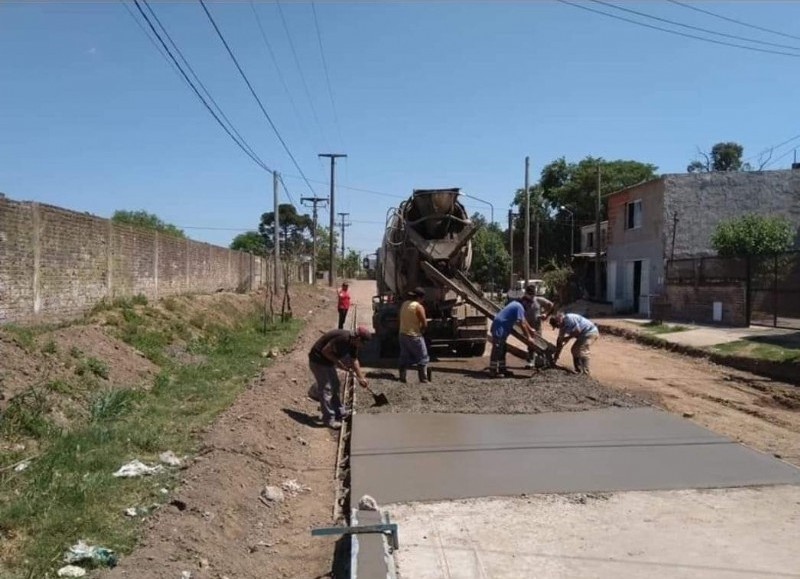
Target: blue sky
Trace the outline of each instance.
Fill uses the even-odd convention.
[[[494,204],[496,221],[503,221],[515,189],[522,185],[524,156],[531,155],[533,181],[544,164],[562,155],[571,161],[590,155],[652,162],[663,172],[682,172],[698,148],[723,140],[742,142],[747,158],[800,132],[796,118],[800,79],[800,2],[706,2],[702,8],[796,36],[798,40],[760,32],[663,2],[627,3],[623,6],[696,26],[798,47],[798,58],[753,52],[677,37],[553,2],[316,3],[337,115],[331,106],[310,3],[281,3],[311,99],[310,104],[275,2],[255,3],[289,90],[290,101],[262,39],[249,2],[209,3],[209,8],[293,154],[320,196],[327,196],[328,165],[317,158],[318,152],[346,152],[350,157],[338,164],[337,183],[381,192],[385,195],[338,188],[336,210],[351,213],[345,245],[367,253],[379,245],[387,210],[416,188],[454,186]],[[121,3],[2,3],[0,10],[0,190],[15,199],[36,200],[108,217],[115,209],[145,209],[185,229],[192,238],[227,245],[239,229],[255,228],[261,213],[272,209],[271,176],[254,164],[231,141],[156,50]],[[293,201],[311,194],[277,140],[214,33],[198,2],[150,4],[225,113],[261,158],[284,173]],[[469,210],[489,213],[487,204],[466,199]],[[640,20],[599,4],[582,5]],[[788,168],[791,153],[769,168]],[[773,156],[800,144],[798,139]]]

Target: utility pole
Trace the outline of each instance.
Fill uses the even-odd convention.
[[[530,277],[530,206],[529,183],[529,157],[525,156],[525,163],[524,191],[525,199],[525,205],[524,256],[524,261],[523,268],[525,284],[527,284]]]
[[[351,223],[345,223],[345,217],[350,214],[341,212],[337,214],[341,217],[340,225],[341,235],[341,254],[342,272],[341,270],[342,277],[345,277],[344,273],[345,273],[344,263],[345,257],[345,227],[351,226]]]
[[[509,209],[508,214],[509,247],[509,251],[511,259],[510,266],[509,291],[513,289],[514,275],[514,268],[513,264],[514,260],[513,254],[514,250],[513,237],[513,219],[514,215],[512,209]]]
[[[301,203],[312,202],[312,217],[313,221],[312,240],[312,280],[313,285],[317,285],[317,238],[318,216],[317,205],[323,203],[327,203],[328,199],[320,197],[301,197]]]
[[[329,158],[331,163],[330,190],[329,202],[330,218],[330,241],[329,256],[330,260],[329,269],[329,286],[333,288],[335,275],[334,274],[335,250],[334,238],[335,218],[335,159],[342,157],[346,158],[347,154],[326,153],[317,155],[321,158]]]
[[[535,209],[535,242],[534,265],[537,279],[539,276],[539,261],[540,239],[540,231],[539,206],[539,202],[537,198]]]
[[[598,164],[597,169],[597,183],[596,206],[595,239],[595,296],[597,301],[603,301],[603,297],[601,291],[601,281],[600,256],[601,246],[600,242],[601,230],[601,168]]]
[[[280,268],[280,225],[279,212],[278,189],[279,173],[273,170],[273,192],[274,214],[274,260],[273,291],[276,295],[279,290]]]

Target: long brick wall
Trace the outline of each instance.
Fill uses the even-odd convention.
[[[666,297],[670,307],[668,319],[678,321],[684,321],[696,323],[719,323],[732,326],[747,326],[746,298],[746,289],[745,282],[739,283],[695,285],[689,285],[667,284],[666,289]],[[722,319],[718,322],[713,321],[713,302],[720,302],[722,306]]]
[[[106,297],[111,299],[142,294],[151,299],[181,293],[208,293],[220,290],[247,290],[259,287],[272,276],[272,262],[246,253],[126,225],[115,224],[109,220],[39,203],[13,201],[0,194],[0,322],[39,322],[73,318],[84,313]],[[300,271],[291,271],[290,279],[298,279]]]

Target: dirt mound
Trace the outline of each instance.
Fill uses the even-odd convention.
[[[366,391],[358,390],[358,410],[369,413],[390,412],[444,412],[467,413],[530,414],[545,412],[578,411],[609,407],[630,407],[643,406],[644,402],[628,394],[611,390],[589,377],[569,373],[561,369],[555,369],[537,372],[518,370],[515,377],[491,379],[484,372],[454,367],[437,367],[433,364],[433,381],[427,384],[418,384],[416,373],[409,372],[408,384],[401,384],[390,372],[378,371],[366,374],[370,381],[370,387],[376,392],[385,393],[391,404],[379,407],[373,406],[373,398]]]

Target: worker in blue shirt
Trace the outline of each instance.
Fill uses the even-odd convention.
[[[534,330],[526,320],[525,311],[530,307],[531,297],[527,295],[518,300],[512,301],[499,311],[492,322],[490,331],[493,343],[490,358],[490,377],[505,376],[513,376],[513,373],[506,368],[506,360],[507,340],[515,324],[520,322],[529,344],[533,342]]]
[[[557,361],[563,347],[569,340],[574,338],[575,342],[571,348],[575,373],[589,374],[590,347],[599,337],[599,331],[595,324],[581,315],[572,313],[558,313],[550,319],[551,326],[559,330],[553,362]]]

